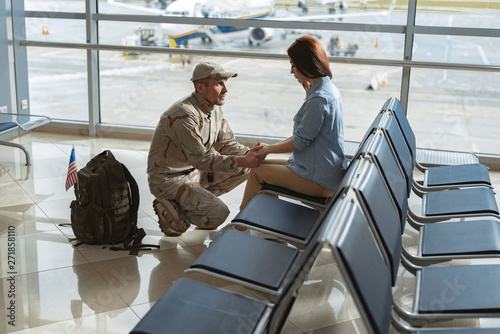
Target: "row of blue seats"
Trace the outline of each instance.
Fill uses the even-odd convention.
[[[245,286],[263,297],[257,300],[189,279],[177,279],[131,333],[280,333],[297,294],[321,249],[328,247],[343,276],[359,310],[369,333],[388,333],[391,321],[398,330],[413,332],[422,331],[411,327],[445,318],[438,314],[442,305],[434,300],[445,282],[454,282],[454,278],[446,276],[446,267],[416,267],[424,263],[436,263],[456,256],[488,256],[491,251],[469,252],[467,246],[461,250],[453,238],[469,239],[456,231],[468,227],[479,234],[479,226],[487,225],[491,228],[499,224],[497,220],[487,219],[468,223],[450,221],[453,217],[498,216],[498,210],[488,177],[481,175],[484,167],[471,166],[435,167],[428,169],[417,193],[423,197],[423,215],[417,215],[408,208],[408,199],[416,187],[413,172],[415,161],[415,139],[398,99],[389,99],[384,105],[364,137],[336,194],[330,199],[311,198],[270,187],[277,194],[315,204],[312,208],[263,194],[256,195],[232,222],[279,238],[288,244],[281,244],[235,231],[225,231],[200,256],[187,271],[203,273]],[[425,273],[426,280],[416,291],[419,309],[408,312],[392,298],[392,288],[396,283],[400,262],[415,272]],[[422,252],[414,256],[403,248],[402,239],[407,219],[424,234]],[[449,318],[466,312],[463,305],[475,306],[484,296],[475,290],[460,292],[460,302],[447,302],[445,315]],[[476,176],[488,182],[463,181],[458,170],[473,168],[479,171]],[[449,167],[456,172],[444,172],[442,179],[429,182],[429,175]],[[461,275],[468,278],[478,273],[472,269],[469,277],[465,266]],[[469,242],[476,247],[485,247],[482,242]],[[487,281],[484,285],[493,289],[493,281]],[[488,239],[494,241],[494,235]]]

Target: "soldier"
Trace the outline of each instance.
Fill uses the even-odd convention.
[[[224,222],[229,213],[228,207],[218,196],[228,192],[246,180],[250,168],[257,167],[265,156],[237,142],[228,123],[224,118],[221,107],[224,103],[228,90],[226,84],[228,79],[236,77],[236,73],[227,71],[218,63],[203,61],[195,67],[191,80],[196,88],[192,94],[176,102],[163,113],[155,130],[149,151],[147,172],[150,191],[155,197],[153,206],[158,217],[161,230],[168,236],[178,236],[187,230],[191,223],[202,229],[214,229]]]

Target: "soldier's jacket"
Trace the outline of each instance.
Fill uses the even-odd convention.
[[[213,107],[196,92],[175,103],[163,113],[155,130],[148,155],[148,170],[150,189],[157,198],[166,196],[159,196],[159,191],[175,192],[180,185],[191,181],[196,183],[200,181],[198,171],[216,173],[220,172],[232,174],[239,172],[237,155],[244,155],[249,148],[238,143],[234,138],[234,134],[225,120],[220,106]]]

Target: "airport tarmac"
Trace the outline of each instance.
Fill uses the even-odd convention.
[[[408,114],[417,137],[417,146],[422,147],[498,154],[500,116],[497,110],[500,100],[500,73],[426,69],[413,69]],[[189,80],[192,68],[202,57],[191,57],[191,64],[182,65],[178,55],[159,54],[155,53],[125,56],[123,52],[100,51],[101,122],[154,127],[161,113],[174,101],[190,93],[194,89]],[[229,80],[229,92],[224,111],[235,133],[284,137],[290,135],[293,116],[303,101],[305,93],[290,73],[289,61],[239,58],[214,58],[226,67],[239,73],[238,78]],[[31,113],[36,114],[47,114],[55,118],[87,120],[86,51],[68,49],[28,48]],[[331,63],[335,82],[343,96],[345,135],[346,140],[359,140],[387,98],[400,96],[402,68],[341,64],[334,61]],[[276,31],[275,39],[261,46],[248,46],[247,41],[241,40],[223,44],[226,49],[283,53],[293,40],[301,34],[312,34],[319,37],[326,49],[331,37],[338,36],[345,45],[356,43],[359,48],[354,57],[385,59],[402,59],[404,36],[372,32],[294,31]],[[425,36],[415,38],[414,60],[425,61],[482,64],[500,64],[500,42],[490,38]],[[498,15],[449,14],[432,12],[425,14],[424,21],[454,24],[468,20],[478,20],[487,25],[498,22]],[[121,44],[124,37],[132,32],[136,23],[120,24],[113,22],[103,22],[100,27],[101,44]],[[51,32],[50,41],[79,41],[78,27],[60,29],[58,20],[50,20]],[[362,23],[367,20],[381,24],[402,24],[406,20],[404,11],[394,11],[387,17],[355,18],[355,22]],[[214,48],[210,44],[199,41],[191,41],[191,46],[197,48]],[[377,89],[370,89],[375,81],[378,85]],[[35,34],[27,39],[39,39]]]

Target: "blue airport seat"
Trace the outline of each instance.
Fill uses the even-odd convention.
[[[491,188],[491,181],[489,176],[488,169],[485,165],[477,163],[459,164],[455,164],[448,166],[440,166],[426,167],[416,159],[417,153],[415,136],[401,104],[399,100],[395,98],[389,98],[386,104],[386,108],[395,118],[398,124],[412,156],[412,162],[424,175],[423,180],[414,180],[413,185],[414,189],[421,192],[454,188],[461,187],[473,187],[482,186]],[[469,155],[474,155],[470,152]]]
[[[482,164],[467,164],[463,165],[459,165],[435,167],[426,170],[427,177],[425,180],[424,186],[432,187],[461,185],[462,186],[477,186],[478,184],[487,185],[491,185],[491,181],[488,172],[488,168]]]
[[[49,117],[37,115],[30,115],[7,113],[0,113],[0,145],[12,147],[21,149],[24,153],[26,158],[26,164],[27,166],[31,165],[30,153],[26,147],[20,144],[11,142],[4,140],[13,137],[18,136],[35,128],[47,124],[52,121]]]
[[[332,197],[324,197],[310,196],[300,193],[291,190],[284,187],[279,186],[265,183],[262,187],[261,191],[258,193],[265,193],[274,195],[281,196],[301,201],[301,202],[314,208],[320,210],[325,209]]]
[[[368,142],[369,144],[366,148],[362,148],[361,152],[370,156],[377,165],[385,180],[389,180],[391,181],[386,183],[398,210],[400,218],[401,229],[401,233],[403,233],[405,228],[408,210],[408,200],[406,196],[407,190],[407,183],[392,152],[388,142],[386,138],[380,130],[373,132],[371,138]]]
[[[284,288],[289,280],[296,275],[298,270],[304,270],[305,266],[310,269],[325,239],[325,234],[331,221],[337,213],[336,203],[332,201],[332,204],[322,217],[313,234],[302,251],[292,247],[233,230],[225,231],[214,241],[210,245],[186,271],[186,273],[197,272],[239,284],[253,290],[258,291],[271,301],[277,299],[283,292]],[[270,199],[276,199],[270,196],[266,196]]]
[[[409,324],[416,325],[424,319],[429,322],[436,322],[446,320],[462,318],[496,317],[500,316],[500,280],[500,265],[494,264],[485,265],[436,266],[408,268],[415,272],[416,288],[415,298],[418,302],[410,309],[404,308],[395,302],[395,310]]]
[[[400,102],[397,98],[389,98],[386,102],[386,106],[385,111],[391,113],[395,118],[403,136],[412,157],[412,163],[413,165],[417,163],[416,158],[416,138],[409,122],[406,116],[406,114]]]
[[[382,247],[387,255],[391,270],[392,284],[394,285],[396,282],[402,249],[401,228],[401,220],[397,209],[393,203],[391,195],[376,165],[370,161],[366,161],[359,172],[360,182],[352,186],[355,192],[359,193],[360,201],[366,208],[366,212],[367,218]]]
[[[259,231],[275,236],[296,246],[302,248],[307,243],[319,221],[321,213],[317,210],[309,207],[297,204],[264,194],[256,194],[240,212],[235,217],[232,221],[233,224]]]
[[[338,267],[358,309],[368,333],[388,333],[391,319],[392,299],[392,282],[390,270],[385,262],[382,254],[379,250],[370,230],[367,219],[356,200],[344,200],[345,209],[344,210],[346,219],[339,221],[335,227],[335,231],[329,234],[329,242],[335,261],[339,263]]]
[[[465,188],[431,191],[424,193],[415,192],[415,194],[422,197],[422,214],[416,214],[410,207],[408,210],[408,215],[413,222],[421,223],[443,221],[455,218],[478,217],[487,216],[500,218],[498,208],[496,202],[495,195],[490,188],[482,187],[477,188]],[[397,160],[401,171],[407,183],[409,193],[407,195],[411,194],[412,186],[413,168],[411,164],[411,157],[410,152],[404,143],[404,139],[401,133],[397,127],[393,116],[389,115],[381,129],[388,140],[393,154],[393,158]],[[391,177],[386,177],[386,181],[390,188],[394,189],[398,186],[399,178],[391,170]]]
[[[500,256],[500,241],[498,237],[500,234],[500,222],[495,220],[476,220],[478,221],[458,222],[444,222],[432,224],[428,224],[421,229],[420,233],[423,233],[422,242],[422,256],[426,257],[435,256],[448,256],[448,260],[451,255],[457,256],[462,255],[479,255],[486,258],[489,255]]]
[[[265,291],[277,292],[283,283],[286,275],[299,253],[297,249],[285,246],[281,244],[277,243],[234,230],[227,230],[222,233],[197,259],[189,268],[208,271],[228,277],[235,280],[241,281],[249,286],[254,286],[261,287]]]
[[[456,189],[430,192],[425,195],[425,214],[430,217],[441,216],[457,216],[461,217],[479,215],[498,215],[499,213],[494,193],[491,189],[485,188],[469,188],[467,189]]]
[[[388,117],[383,127],[383,131],[391,145],[391,146],[404,174],[407,184],[407,194],[408,198],[411,195],[413,178],[413,174],[414,166],[412,157],[410,151],[407,146],[396,122],[393,117]]]
[[[252,333],[266,321],[266,312],[269,308],[267,303],[253,299],[186,278],[177,279],[130,333],[135,334],[152,334],[163,333],[167,334],[236,333],[243,331]]]
[[[17,123],[13,122],[6,122],[4,123],[0,123],[0,133],[13,128],[17,127]]]

